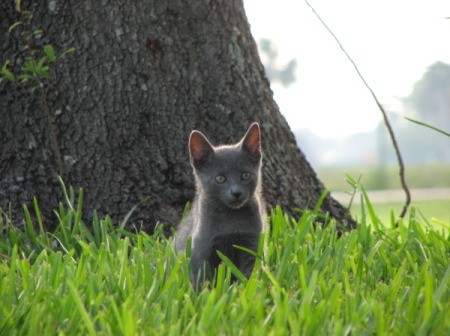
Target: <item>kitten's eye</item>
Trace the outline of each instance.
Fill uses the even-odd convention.
[[[221,184],[225,182],[226,180],[225,176],[221,175],[217,175],[215,179],[217,183]]]
[[[250,179],[251,175],[252,174],[248,172],[244,172],[243,174],[242,172],[241,179],[245,181],[246,181]]]

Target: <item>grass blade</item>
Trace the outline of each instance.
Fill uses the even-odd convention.
[[[245,283],[247,282],[247,279],[242,273],[234,264],[229,258],[219,251],[217,251],[218,256],[219,256],[226,266],[229,267],[232,273],[240,282]]]
[[[68,282],[68,286],[78,312],[87,329],[89,335],[94,336],[96,335],[94,324],[91,320],[87,311],[86,311],[82,301],[78,292],[74,285],[69,281]]]

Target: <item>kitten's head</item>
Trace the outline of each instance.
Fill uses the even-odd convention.
[[[227,206],[234,209],[243,207],[254,194],[260,179],[261,155],[261,139],[259,126],[257,123],[253,123],[241,141],[236,144],[232,145],[213,147],[204,135],[198,131],[193,131],[190,136],[189,145],[190,157],[197,183],[197,188],[201,188],[202,192],[206,193],[208,198],[218,200]]]

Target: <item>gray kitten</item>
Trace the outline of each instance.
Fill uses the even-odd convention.
[[[192,236],[191,253],[191,281],[197,289],[205,279],[211,280],[217,267],[221,261],[216,251],[220,251],[230,259],[248,279],[251,275],[256,258],[247,252],[233,247],[233,245],[242,246],[256,252],[258,245],[259,237],[264,225],[264,207],[261,192],[261,144],[260,129],[258,123],[253,123],[241,141],[233,145],[213,147],[204,135],[200,132],[195,130],[191,133],[189,141],[190,161],[193,168],[196,185],[196,196],[189,214],[182,223],[176,234],[176,247],[179,252],[185,250],[187,238]]]

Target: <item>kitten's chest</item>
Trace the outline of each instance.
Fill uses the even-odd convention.
[[[244,209],[224,211],[223,212],[212,209],[208,211],[204,210],[199,218],[198,227],[198,231],[210,237],[243,233],[252,233],[259,234],[262,229],[262,219],[257,208],[247,208],[249,209]]]

